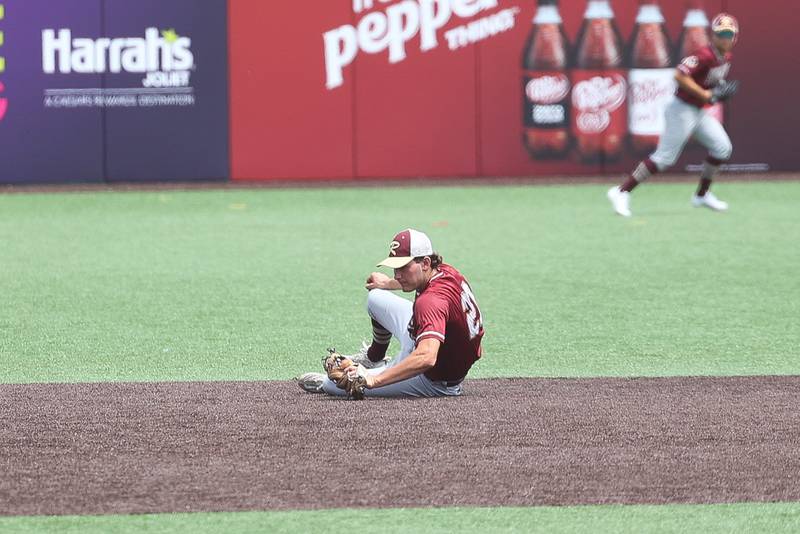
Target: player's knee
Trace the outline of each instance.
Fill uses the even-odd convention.
[[[374,318],[375,316],[375,311],[385,307],[387,296],[392,294],[389,291],[381,289],[371,289],[368,293],[366,308],[369,315]]]
[[[663,172],[667,170],[675,164],[677,160],[677,156],[674,156],[669,159],[665,161],[661,162],[654,162],[656,166],[659,173]]]
[[[720,143],[710,155],[715,158],[720,160],[727,161],[731,157],[733,149],[732,144],[729,140],[724,143]]]
[[[650,171],[654,173],[653,174],[657,173],[661,173],[667,170],[674,165],[677,160],[677,156],[670,156],[662,160],[657,161],[651,160],[655,167],[655,171]]]
[[[655,153],[649,158],[656,167],[655,172],[659,173],[664,171],[673,166],[677,160],[679,154],[659,153]]]

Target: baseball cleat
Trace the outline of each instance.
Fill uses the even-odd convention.
[[[311,393],[323,393],[323,383],[327,375],[321,373],[309,372],[297,378],[299,387],[305,391]]]
[[[691,200],[693,207],[700,207],[705,206],[716,211],[724,211],[728,209],[728,204],[725,202],[720,200],[712,193],[709,191],[702,196],[693,195]]]
[[[384,366],[388,364],[390,358],[386,357],[376,362],[371,361],[368,356],[368,350],[370,345],[367,341],[362,341],[362,345],[357,353],[350,355],[342,355],[345,357],[367,369],[372,369]]]
[[[613,208],[616,213],[624,217],[629,217],[632,215],[629,207],[630,201],[630,193],[626,191],[621,191],[617,185],[608,190],[607,196],[612,205]]]

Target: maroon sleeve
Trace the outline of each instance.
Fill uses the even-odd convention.
[[[692,55],[688,56],[681,61],[677,68],[683,74],[696,78],[698,74],[704,70],[708,70],[714,62],[714,56],[708,47],[699,50]]]
[[[449,307],[445,300],[435,295],[425,296],[418,298],[415,304],[414,319],[416,326],[416,336],[415,343],[427,338],[434,338],[444,343],[446,325]]]
[[[693,76],[703,68],[703,62],[698,55],[691,55],[684,58],[678,66],[677,69],[679,71],[683,74],[689,76]]]

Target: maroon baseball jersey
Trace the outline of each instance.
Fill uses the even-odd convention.
[[[732,54],[721,55],[713,45],[708,45],[683,59],[676,69],[685,75],[691,76],[694,81],[704,89],[710,89],[717,85],[721,80],[725,79],[730,69],[730,62],[732,58]],[[703,107],[707,104],[692,94],[679,87],[676,93],[677,97],[692,105],[699,107]]]
[[[442,342],[439,349],[435,366],[424,374],[433,381],[457,381],[463,379],[474,362],[481,357],[481,340],[484,333],[481,314],[468,283],[461,273],[451,266],[443,264],[438,267],[439,272],[432,277],[427,287],[417,294],[414,304],[412,318],[409,324],[409,332],[416,345],[423,339],[434,338]]]

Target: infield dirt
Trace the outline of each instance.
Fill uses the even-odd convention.
[[[0,515],[83,514],[371,507],[705,503],[800,500],[800,412],[797,408],[800,377],[581,379],[515,379],[467,380],[462,398],[443,399],[347,401],[303,393],[291,382],[217,382],[0,385]]]

